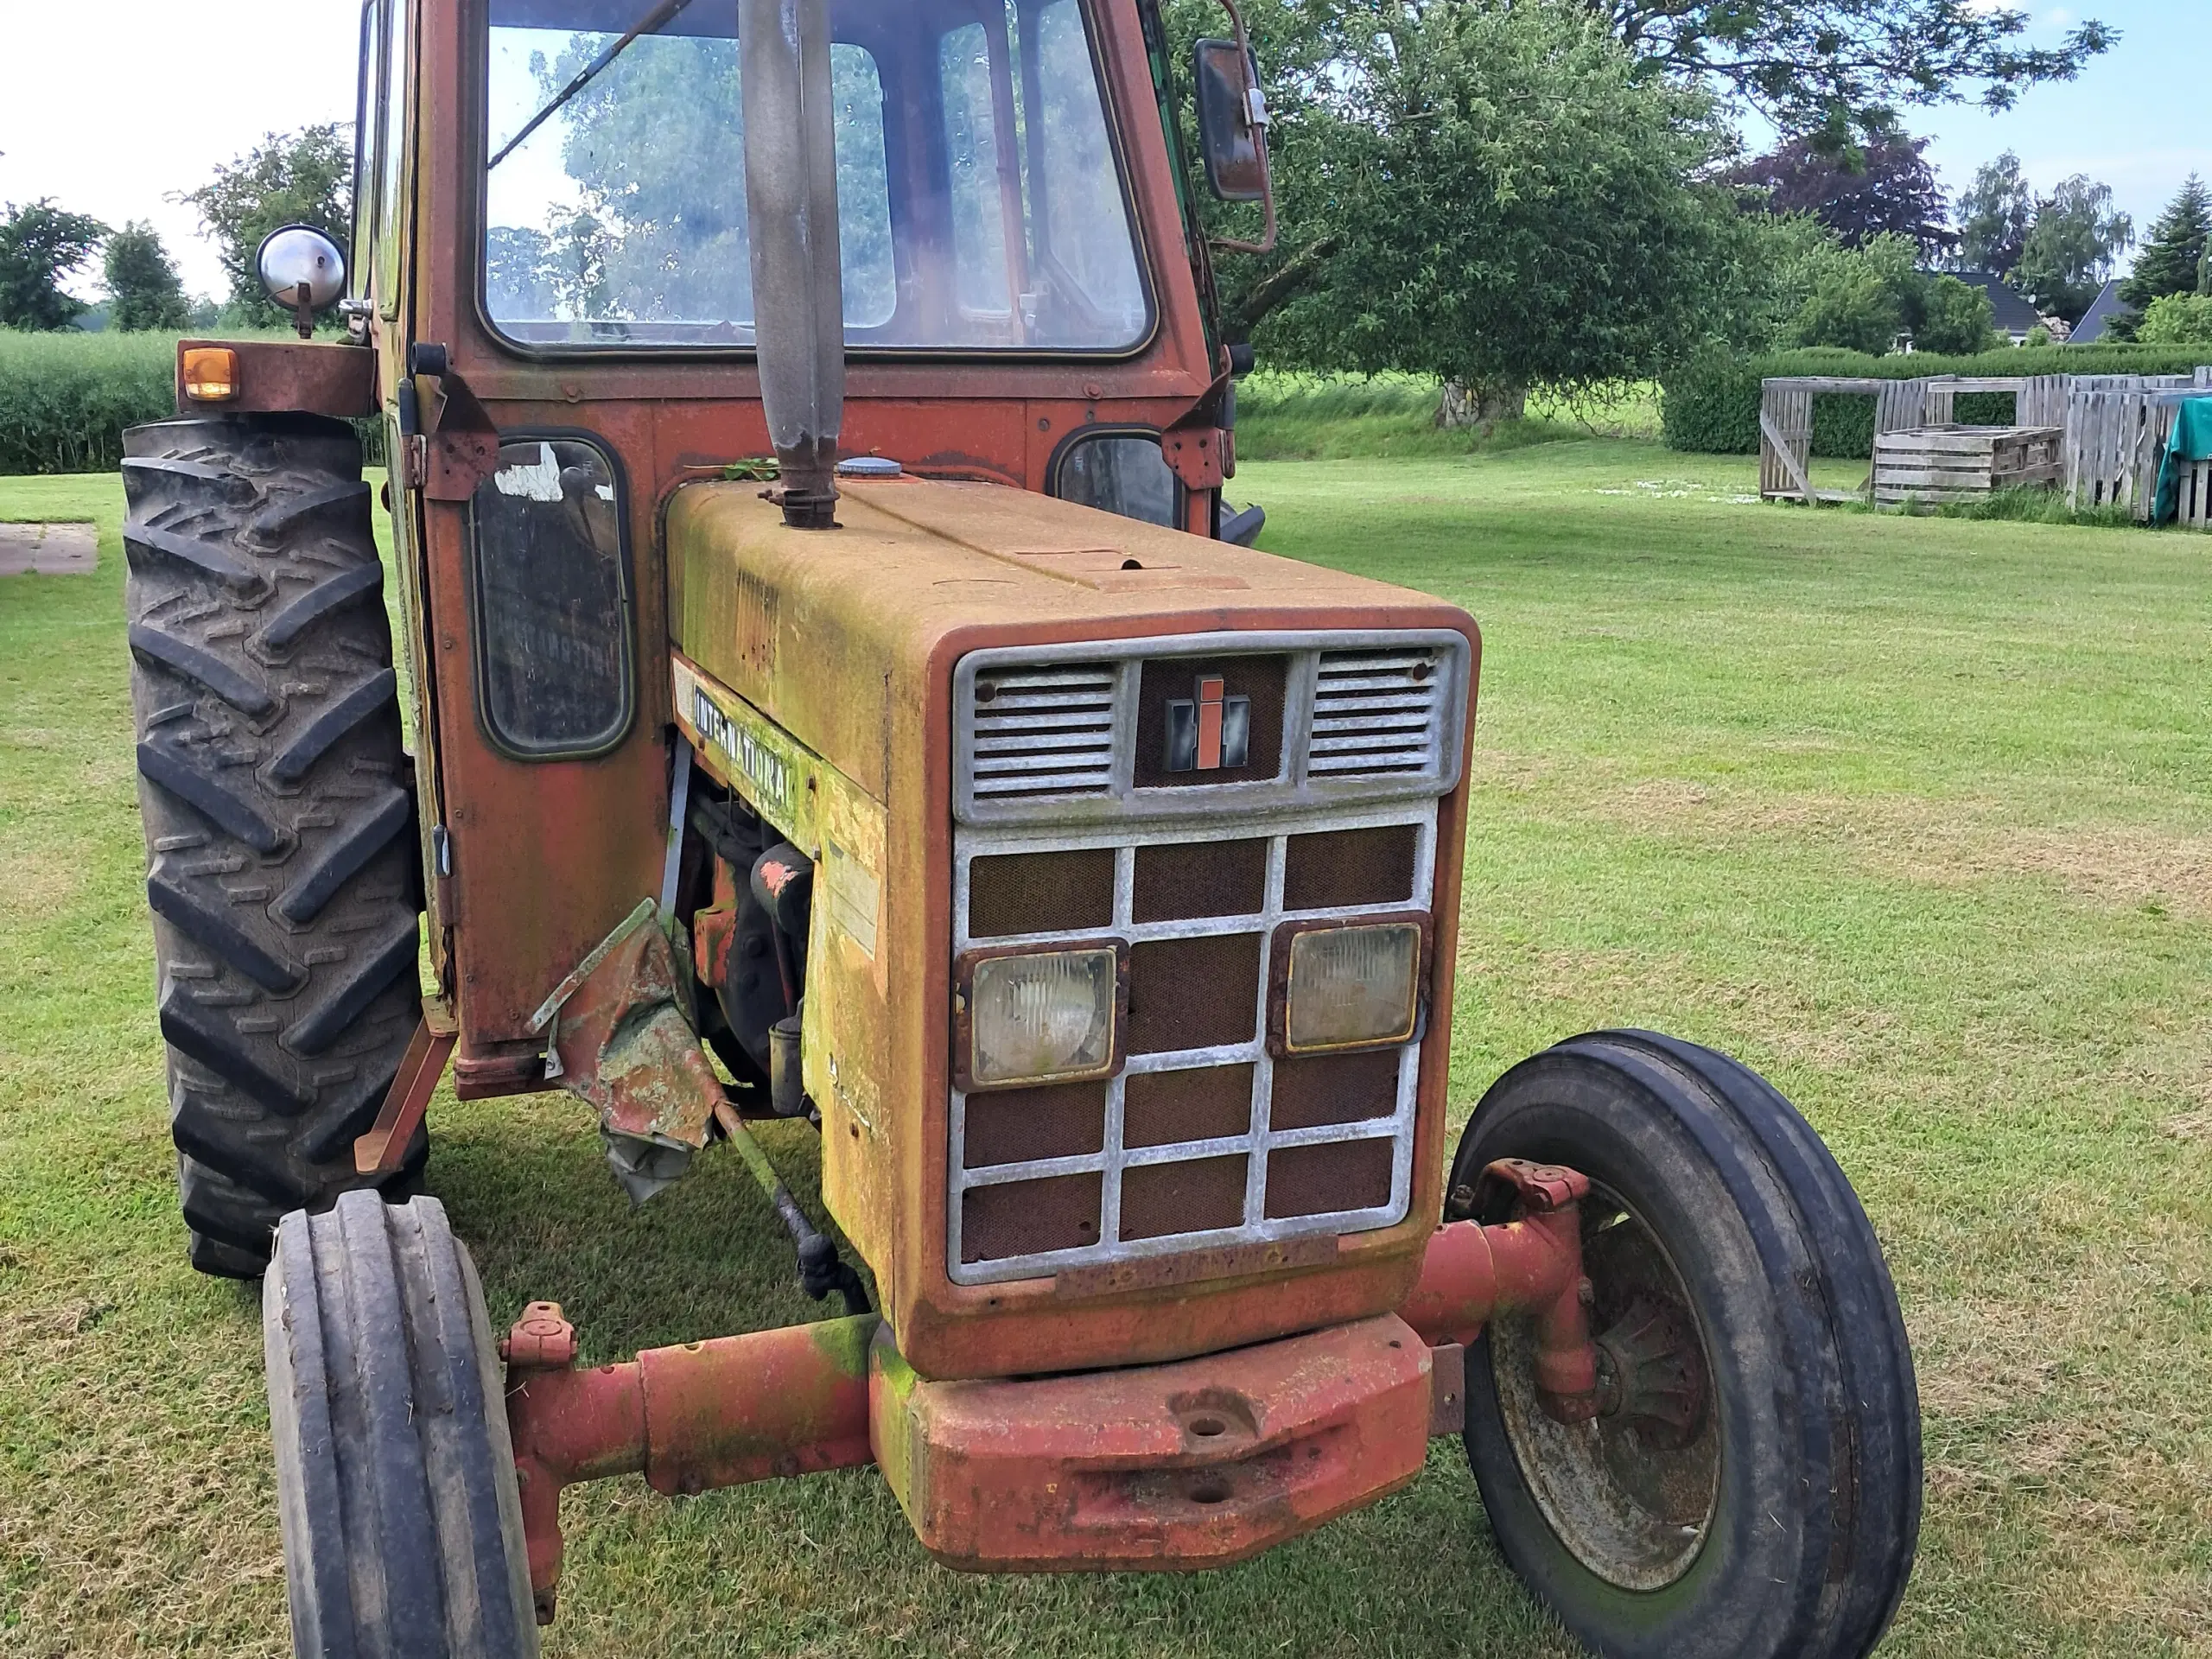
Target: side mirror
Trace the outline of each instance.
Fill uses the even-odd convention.
[[[1269,192],[1265,131],[1268,118],[1255,66],[1249,49],[1230,40],[1207,37],[1195,42],[1193,67],[1202,154],[1208,184],[1217,198],[1227,201],[1262,201]]]
[[[344,254],[329,237],[308,225],[287,225],[270,233],[262,243],[255,258],[258,274],[270,299],[293,310],[296,326],[302,339],[312,337],[315,315],[337,301],[345,291],[346,273]]]
[[[1234,29],[1234,39],[1205,38],[1194,43],[1193,69],[1202,155],[1208,183],[1215,196],[1228,202],[1256,201],[1264,205],[1264,229],[1259,241],[1213,238],[1212,246],[1228,251],[1265,253],[1276,246],[1277,226],[1267,144],[1269,114],[1244,22],[1234,0],[1222,0]]]

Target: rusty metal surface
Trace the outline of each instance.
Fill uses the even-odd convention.
[[[388,1090],[378,1117],[371,1129],[354,1141],[355,1172],[362,1175],[381,1175],[397,1170],[452,1052],[459,1033],[448,1009],[435,1002],[425,1002],[423,1017]]]
[[[1432,1378],[1430,1433],[1432,1437],[1459,1434],[1465,1427],[1465,1349],[1455,1342],[1437,1344],[1431,1349]]]
[[[658,923],[658,904],[648,899],[575,969],[532,1016],[532,1027],[547,1033],[560,1084],[593,1106],[609,1135],[674,1148],[702,1148],[723,1090],[684,1014],[671,944]],[[633,1167],[627,1183],[639,1198],[635,1181],[654,1181],[653,1174]]]
[[[542,1301],[529,1304],[499,1345],[499,1356],[512,1370],[557,1370],[571,1365],[578,1352],[575,1327],[565,1318],[560,1303]]]
[[[268,340],[181,340],[177,347],[176,405],[179,415],[299,411],[345,418],[373,416],[378,408],[375,385],[376,358],[372,351],[352,345]],[[229,350],[237,360],[238,388],[233,396],[218,402],[201,402],[186,397],[182,369],[185,351],[209,347]]]
[[[632,1362],[574,1370],[575,1335],[555,1304],[533,1304],[509,1336],[509,1349],[527,1357],[510,1360],[506,1407],[520,1491],[532,1586],[541,1622],[550,1621],[563,1551],[559,1522],[559,1490],[576,1482],[641,1471],[658,1491],[672,1495],[870,1462],[868,1354],[878,1320],[865,1315],[642,1351]]]
[[[1034,1380],[931,1382],[917,1376],[884,1332],[876,1340],[871,1385],[875,1453],[925,1549],[945,1565],[968,1570],[1196,1569],[1243,1560],[1411,1482],[1423,1462],[1433,1412],[1429,1348],[1402,1321],[1386,1315],[1207,1358],[1154,1367]]]
[[[1411,1293],[1441,1198],[1442,1110],[1449,1050],[1450,983],[1465,813],[1465,782],[1440,802],[1435,855],[1433,1005],[1421,1046],[1408,1218],[1291,1262],[1176,1263],[1104,1285],[1088,1274],[954,1287],[946,1268],[947,1015],[950,995],[950,715],[954,666],[969,651],[991,645],[1135,638],[1219,629],[1451,629],[1468,639],[1471,686],[1479,639],[1463,611],[1402,589],[988,486],[910,480],[850,485],[835,537],[790,531],[748,485],[703,485],[679,490],[668,505],[672,611],[684,660],[823,760],[822,790],[870,806],[882,845],[866,876],[879,897],[869,950],[827,929],[829,906],[817,903],[808,1026],[830,1013],[838,1037],[807,1039],[818,1060],[809,1085],[823,1113],[825,1199],[874,1273],[906,1358],[924,1376],[942,1378],[1168,1360],[1388,1312]],[[1061,551],[1089,546],[1243,582],[1242,588],[1113,590],[1039,569]]]
[[[422,489],[428,500],[448,503],[467,503],[480,485],[498,470],[499,440],[493,418],[460,376],[449,374],[433,381],[423,377],[417,383],[425,395],[423,416],[428,439],[428,470]]]
[[[1586,1177],[1560,1166],[1509,1159],[1489,1166],[1481,1180],[1507,1186],[1518,1199],[1516,1219],[1487,1226],[1463,1219],[1441,1225],[1430,1240],[1419,1283],[1398,1312],[1431,1344],[1471,1345],[1492,1319],[1525,1314],[1533,1333],[1532,1363],[1535,1391],[1546,1413],[1562,1423],[1588,1421],[1600,1412],[1599,1352],[1589,1326],[1590,1285],[1584,1273],[1580,1204],[1590,1190]]]

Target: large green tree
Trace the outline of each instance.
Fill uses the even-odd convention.
[[[2017,155],[2008,150],[1979,168],[1957,203],[1958,257],[1961,269],[1987,271],[2002,276],[2016,268],[2036,216],[2037,197]]]
[[[2153,302],[2166,296],[2202,291],[2208,252],[2212,247],[2212,192],[2194,172],[2152,226],[2127,281],[2121,287],[2120,296],[2139,310],[2146,310]]]
[[[1696,181],[1727,142],[1709,99],[1640,69],[1605,25],[1575,4],[1545,0],[1455,0],[1392,18],[1389,49],[1306,83],[1298,120],[1285,122],[1281,187],[1293,245],[1231,296],[1237,317],[1274,359],[1338,371],[1409,370],[1437,375],[1448,386],[1440,416],[1449,423],[1514,415],[1532,383],[1575,387],[1652,372],[1710,330],[1713,300],[1744,249],[1741,218],[1725,188]]]
[[[218,168],[207,184],[177,199],[195,207],[217,245],[229,282],[233,308],[253,321],[279,327],[290,315],[267,300],[256,266],[256,254],[268,233],[289,223],[308,224],[331,237],[342,251],[348,246],[353,208],[353,143],[350,124],[321,124],[289,133],[272,133],[245,156]]]
[[[88,307],[65,291],[61,284],[88,262],[109,231],[99,219],[57,207],[48,198],[18,207],[10,203],[0,218],[0,327],[34,332],[67,328]]]
[[[2051,194],[2038,200],[2035,217],[2007,280],[2044,312],[2056,314],[2070,322],[2078,322],[2110,276],[2117,257],[2133,239],[2132,219],[2114,207],[2112,189],[2080,174],[2063,180]]]
[[[1611,35],[1637,63],[1757,111],[1789,136],[1816,134],[1828,150],[1847,149],[1854,133],[1878,136],[1894,127],[1897,109],[1967,101],[2004,109],[2036,84],[2069,79],[2119,39],[2117,32],[2094,20],[2075,23],[2052,48],[2027,45],[2028,12],[1988,0],[1566,0]],[[1439,10],[1469,0],[1250,0],[1246,8],[1270,80],[1305,85],[1344,64],[1365,64]],[[1172,0],[1177,34],[1218,33],[1220,14],[1210,0]]]
[[[110,326],[124,332],[184,329],[188,324],[191,308],[176,268],[151,225],[136,220],[110,236],[104,257],[104,275],[110,298]]]

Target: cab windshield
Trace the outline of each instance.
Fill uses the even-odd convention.
[[[1082,0],[833,0],[832,25],[840,230],[847,342],[855,348],[1118,352],[1143,341],[1151,312]],[[490,0],[484,291],[487,315],[507,338],[541,346],[749,347],[753,336],[735,0],[695,0],[674,8],[646,0]],[[529,123],[642,22],[655,22],[534,128]]]

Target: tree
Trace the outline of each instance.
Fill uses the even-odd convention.
[[[1893,107],[1974,100],[1991,109],[2007,109],[2031,85],[2074,79],[2084,63],[2117,41],[2118,33],[2094,21],[2079,22],[2051,49],[2023,45],[2029,14],[1984,0],[1580,0],[1638,58],[1698,82],[1719,86],[1790,134],[1819,134],[1830,148],[1841,148],[1853,130],[1878,135],[1891,124]]]
[[[181,330],[189,324],[190,307],[176,269],[151,225],[136,220],[110,236],[105,254],[104,274],[111,302],[111,325],[120,331]]]
[[[209,183],[176,199],[197,208],[203,223],[218,245],[219,256],[229,278],[232,304],[245,319],[272,327],[288,321],[290,315],[267,300],[254,262],[261,243],[270,232],[287,224],[303,223],[321,230],[345,251],[351,233],[353,150],[350,125],[324,123],[287,134],[270,133],[249,155],[218,169]]]
[[[2175,345],[2212,345],[2212,294],[2173,294],[2153,299],[2137,325],[2136,339],[2145,343]]]
[[[2134,240],[2130,216],[2114,210],[2111,188],[2077,174],[2063,181],[2050,195],[2038,200],[2033,223],[2006,280],[2034,302],[2039,311],[2058,315],[2070,323],[2078,322],[2110,276],[2117,255]]]
[[[2152,226],[2129,278],[2120,286],[2120,298],[2145,314],[2152,302],[2164,296],[2203,292],[2206,262],[2212,254],[2212,192],[2194,172]]]
[[[1777,287],[1796,302],[1782,322],[1773,343],[1784,347],[1836,346],[1877,356],[1890,352],[1900,336],[1911,332],[1919,315],[1918,249],[1909,238],[1896,235],[1879,236],[1853,248],[1830,232],[1802,245],[1790,259],[1777,267]]]
[[[30,331],[66,329],[87,307],[63,290],[61,283],[86,264],[109,231],[99,220],[57,207],[48,197],[19,208],[9,203],[0,221],[0,327]]]
[[[1768,154],[1730,169],[1723,177],[1730,183],[1764,192],[1763,203],[1770,212],[1808,213],[1849,245],[1858,245],[1883,234],[1903,235],[1917,245],[1923,258],[1932,259],[1948,251],[1957,240],[1947,224],[1947,201],[1924,153],[1928,141],[1892,130],[1839,154],[1831,154],[1809,137],[1789,140]]]
[[[2037,83],[2069,79],[2120,38],[2117,32],[2094,20],[2075,24],[2054,48],[2023,45],[2029,14],[1989,0],[1564,0],[1599,22],[1639,64],[1758,112],[1789,136],[1818,135],[1831,151],[1845,149],[1853,133],[1878,136],[1892,126],[1897,108],[1971,101],[2000,110]],[[1369,62],[1434,12],[1483,0],[1250,0],[1247,16],[1270,84],[1304,92],[1336,65]],[[1170,29],[1185,48],[1192,34],[1218,32],[1218,9],[1208,0],[1172,0]]]
[[[1917,277],[1916,311],[1910,330],[1916,350],[1949,354],[1971,355],[2004,346],[2007,342],[1995,331],[1993,306],[1987,292],[1948,274]],[[2048,330],[2044,332],[2044,343],[2049,343]]]
[[[1271,355],[1313,368],[1365,372],[1392,369],[1433,374],[1447,383],[1442,420],[1513,416],[1532,382],[1573,387],[1649,373],[1700,339],[1719,275],[1742,245],[1728,194],[1694,180],[1726,142],[1708,99],[1638,71],[1605,30],[1569,4],[1465,3],[1432,5],[1396,29],[1392,51],[1316,91],[1286,146],[1284,216],[1305,238],[1236,296],[1240,322],[1262,325]]]
[[[2002,277],[2017,267],[2037,213],[2037,199],[2017,155],[2008,150],[1978,169],[1971,184],[1961,195],[1958,205],[1959,259],[1961,269],[1988,271]]]

